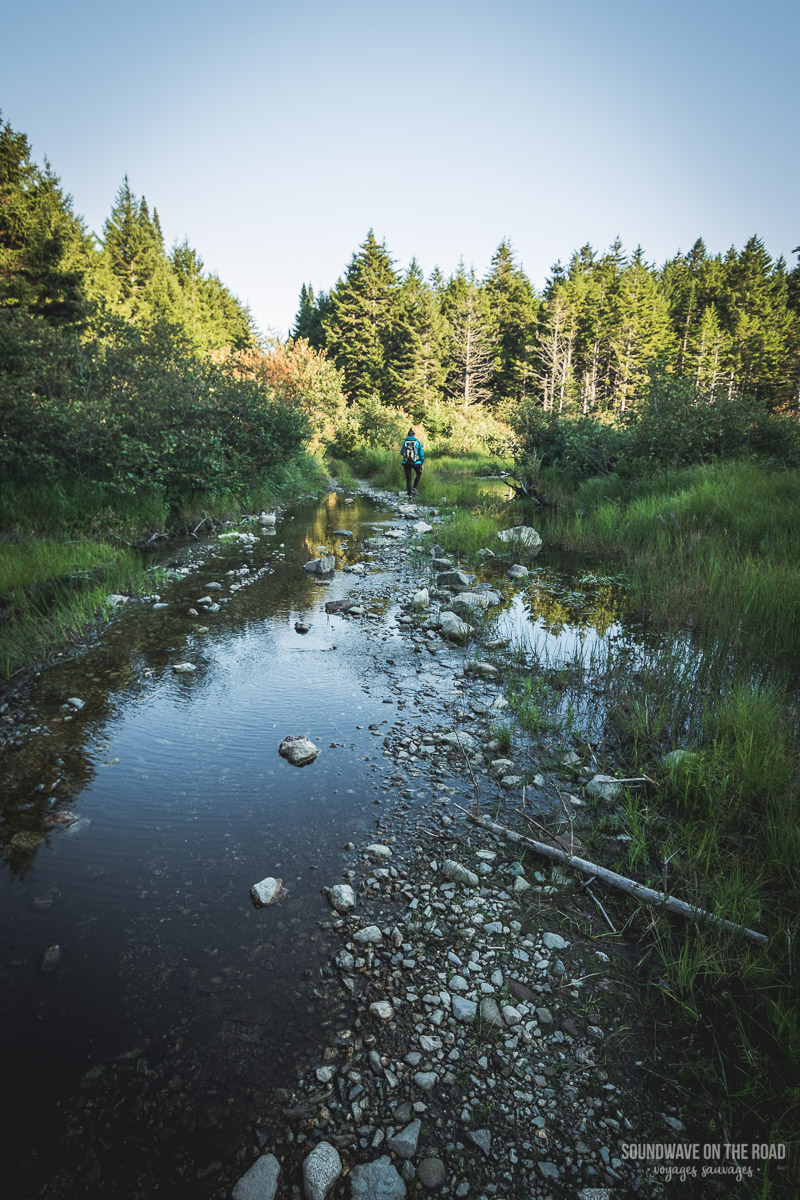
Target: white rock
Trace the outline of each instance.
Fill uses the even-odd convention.
[[[386,1000],[374,1002],[370,1005],[369,1011],[372,1016],[382,1021],[389,1021],[394,1017],[395,1013],[392,1005]]]
[[[542,545],[542,540],[539,534],[533,527],[523,526],[518,526],[513,528],[499,531],[497,536],[501,541],[518,545],[523,547],[532,553],[537,553]]]
[[[279,745],[279,754],[295,766],[303,766],[312,762],[320,752],[320,748],[303,735],[287,735]]]
[[[265,512],[262,512],[259,518],[259,524],[263,526],[274,526],[276,523],[276,518],[277,514],[274,512],[269,513]]]
[[[595,774],[586,787],[586,792],[590,795],[595,795],[604,800],[613,800],[618,796],[622,789],[623,785],[618,780],[611,776],[599,774]]]
[[[471,735],[464,731],[450,731],[439,736],[438,741],[447,745],[462,749],[471,753],[477,748],[477,742]]]
[[[479,877],[461,864],[453,860],[445,860],[442,865],[442,871],[446,878],[463,884],[469,887],[475,888],[479,886]]]
[[[380,929],[375,925],[371,925],[359,930],[353,935],[353,942],[357,945],[362,946],[378,944],[382,941],[382,934]]]
[[[197,669],[196,665],[188,662],[173,664],[172,669],[174,673],[183,674],[188,674],[195,673]]]
[[[250,1169],[238,1182],[235,1186],[232,1193],[233,1200],[273,1200],[277,1193],[278,1183],[280,1172],[280,1165],[276,1157],[272,1154],[263,1154],[253,1165]]]
[[[330,1144],[324,1141],[319,1143],[304,1161],[302,1169],[305,1194],[308,1200],[326,1200],[341,1173],[342,1164],[337,1150]]]
[[[75,711],[80,711],[85,705],[85,701],[77,697],[71,697],[66,700],[66,704]]]
[[[413,606],[418,609],[424,609],[429,607],[430,603],[430,597],[427,587],[416,592],[412,600]]]
[[[422,520],[421,520],[412,525],[413,532],[417,534],[423,534],[431,531],[433,526]]]
[[[389,859],[392,855],[392,851],[390,847],[382,844],[371,844],[365,848],[364,852],[365,856],[375,861],[383,862]]]
[[[334,909],[339,912],[344,912],[351,911],[355,906],[355,894],[352,887],[347,884],[338,884],[330,888],[328,894],[328,898],[329,902]]]
[[[465,643],[474,631],[474,628],[451,611],[447,610],[440,614],[439,630],[442,636],[457,643]]]
[[[110,605],[117,606],[128,602],[130,598],[126,595],[118,594],[108,594],[105,601]]]
[[[269,906],[279,901],[285,894],[281,878],[267,877],[251,887],[251,894],[254,904],[258,907]]]

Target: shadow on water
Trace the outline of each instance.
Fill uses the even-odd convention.
[[[193,553],[194,571],[163,588],[164,608],[128,603],[96,647],[79,660],[44,672],[33,697],[37,731],[4,759],[0,842],[4,847],[0,986],[7,1127],[20,1167],[14,1196],[72,1196],[91,1190],[116,1195],[114,1180],[127,1179],[126,1197],[167,1189],[191,1195],[243,1146],[275,1107],[275,1087],[290,1085],[298,1058],[314,1055],[348,1017],[327,973],[330,910],[319,889],[342,878],[347,840],[362,844],[375,824],[378,765],[368,724],[388,711],[363,685],[363,656],[356,652],[357,629],[326,619],[323,601],[358,578],[337,573],[328,590],[301,568],[323,548],[337,553],[338,566],[354,561],[380,512],[373,503],[333,495],[321,504],[300,506],[251,545],[213,540]],[[287,733],[305,733],[324,749],[315,764],[298,770],[277,755],[277,745]],[[266,874],[282,877],[288,896],[276,907],[254,910],[249,888]],[[172,672],[180,661],[197,666],[192,676]],[[197,605],[207,595],[220,606],[216,612]],[[312,625],[305,636],[294,631],[299,619]],[[79,711],[64,705],[72,696],[84,702]]]

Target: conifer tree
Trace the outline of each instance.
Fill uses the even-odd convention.
[[[19,309],[58,320],[75,320],[79,315],[85,302],[84,289],[85,274],[92,262],[93,248],[82,222],[73,212],[71,198],[63,193],[59,181],[47,162],[42,170],[32,162],[27,136],[14,131],[9,124],[0,120],[0,307]]]
[[[535,343],[538,306],[534,290],[524,272],[515,262],[513,249],[508,241],[504,239],[493,256],[490,269],[485,281],[485,287],[494,341],[494,360],[492,382],[493,396],[499,400],[522,400],[533,383],[533,354]]]
[[[441,400],[446,371],[444,362],[447,334],[447,327],[432,289],[426,282],[416,259],[412,259],[398,292],[396,317],[391,360],[395,401],[399,406],[413,415],[415,421],[424,422],[427,414],[436,410]]]
[[[376,395],[383,403],[391,402],[393,381],[390,366],[390,354],[395,330],[398,281],[393,264],[384,243],[378,243],[371,228],[364,243],[353,256],[343,279],[337,282],[330,294],[331,309],[322,322],[327,346],[336,364],[344,373],[347,390],[351,398],[357,400]]]

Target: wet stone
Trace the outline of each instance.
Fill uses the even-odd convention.
[[[273,1200],[277,1193],[280,1170],[280,1165],[276,1157],[272,1154],[264,1154],[257,1160],[246,1174],[238,1181],[233,1190],[233,1200]]]
[[[350,1175],[352,1200],[405,1200],[407,1189],[401,1177],[388,1156],[384,1155],[374,1162],[354,1167]]]
[[[329,1143],[324,1141],[319,1143],[303,1162],[302,1168],[305,1194],[308,1200],[325,1200],[340,1176],[342,1163],[338,1151]]]
[[[431,1157],[422,1160],[417,1169],[417,1179],[428,1189],[440,1188],[444,1183],[446,1176],[446,1170],[444,1162],[439,1157]]]

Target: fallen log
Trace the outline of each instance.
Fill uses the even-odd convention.
[[[520,844],[557,863],[568,866],[585,874],[594,876],[610,886],[622,891],[647,904],[662,906],[668,911],[692,920],[705,921],[719,926],[727,931],[739,933],[746,938],[760,944],[767,944],[768,936],[717,916],[703,909],[689,904],[665,893],[652,889],[600,866],[571,855],[558,848],[517,833],[485,817],[471,813],[460,805],[454,804],[471,822],[503,839]]]

